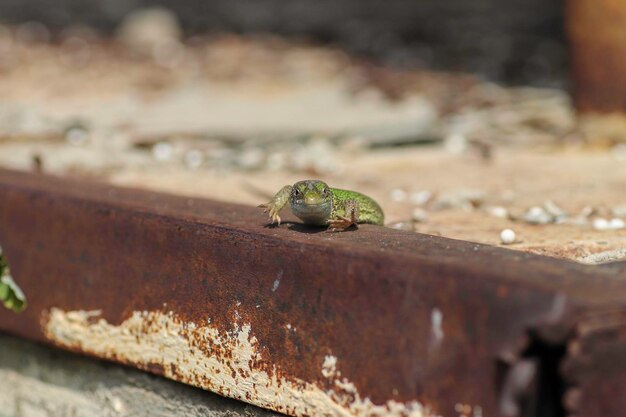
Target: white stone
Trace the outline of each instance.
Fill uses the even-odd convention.
[[[453,154],[460,154],[466,151],[468,147],[468,142],[465,136],[459,133],[455,133],[446,137],[444,141],[444,146],[447,151]]]
[[[412,192],[410,195],[409,199],[412,204],[421,205],[423,205],[430,201],[433,195],[431,191],[427,190],[420,190],[422,191]]]
[[[624,221],[622,219],[618,218],[614,218],[609,221],[609,228],[612,229],[621,229],[625,227],[626,225]]]
[[[508,210],[504,207],[500,206],[496,206],[488,208],[488,212],[491,216],[499,218],[508,218],[509,214]]]
[[[186,166],[192,169],[196,169],[200,167],[204,160],[204,156],[202,152],[195,149],[187,151],[184,157],[185,163]]]
[[[553,216],[549,214],[546,210],[539,206],[531,207],[525,215],[524,218],[528,223],[535,224],[545,224],[549,223],[553,221]]]
[[[171,158],[173,153],[173,149],[172,145],[167,142],[159,142],[153,146],[152,151],[154,158],[158,161],[166,161]]]
[[[511,229],[505,229],[501,231],[500,235],[500,239],[503,244],[511,244],[515,242],[516,238],[516,233]]]
[[[417,207],[413,209],[412,214],[412,220],[416,222],[424,222],[428,220],[428,212],[420,207]]]
[[[392,190],[391,189],[390,195],[391,199],[396,202],[403,202],[407,200],[408,195],[406,191],[400,188],[396,188]]]
[[[593,220],[593,228],[597,230],[605,230],[609,229],[609,222],[607,219],[603,218],[597,218]]]

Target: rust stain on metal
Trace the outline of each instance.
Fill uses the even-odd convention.
[[[568,342],[567,354],[563,363],[563,372],[570,386],[564,396],[565,400],[565,407],[570,414],[580,416],[623,416],[626,410],[626,311],[613,310],[587,315],[576,324],[574,337]]]
[[[578,110],[605,113],[626,111],[626,3],[619,0],[566,0],[566,21],[571,49],[571,57],[572,77],[574,85],[574,98]]]
[[[458,416],[457,407],[461,403],[488,415],[498,414],[500,401],[496,378],[500,358],[514,357],[528,330],[544,325],[557,326],[553,338],[563,343],[577,316],[602,308],[626,308],[626,273],[623,264],[592,266],[447,239],[366,226],[353,233],[312,233],[295,225],[266,229],[263,217],[253,208],[80,182],[0,171],[0,240],[12,265],[14,277],[29,297],[30,307],[19,316],[0,311],[0,329],[77,351],[128,364],[226,395],[294,415],[424,415]]]

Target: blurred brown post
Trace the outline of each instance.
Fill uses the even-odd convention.
[[[626,113],[626,0],[566,0],[566,25],[571,47],[571,59],[574,101],[578,110],[585,113]]]

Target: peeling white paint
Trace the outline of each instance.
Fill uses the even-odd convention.
[[[322,375],[326,378],[333,378],[340,375],[337,372],[336,366],[337,362],[337,358],[333,356],[329,355],[326,355],[322,367]]]
[[[440,309],[434,308],[431,312],[431,349],[440,345],[444,338],[443,323],[443,314]]]
[[[165,376],[231,397],[296,416],[343,417],[426,417],[432,415],[418,402],[401,403],[391,399],[383,404],[374,404],[368,397],[362,397],[353,383],[345,378],[340,378],[341,374],[337,369],[338,359],[331,355],[326,356],[319,370],[329,389],[320,387],[317,383],[281,377],[276,369],[270,372],[253,367],[261,359],[257,349],[258,341],[251,333],[250,324],[238,325],[235,332],[221,333],[214,326],[185,323],[171,313],[151,312],[134,312],[131,317],[119,325],[112,325],[102,318],[99,311],[64,311],[53,308],[49,313],[44,329],[46,336],[60,345],[77,348],[101,357],[130,362],[148,367],[154,364],[162,365]]]
[[[275,292],[279,287],[281,279],[283,274],[283,270],[281,270],[273,283],[272,290],[272,292]]]

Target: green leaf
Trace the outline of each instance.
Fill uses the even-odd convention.
[[[2,252],[2,248],[0,246],[0,302],[2,302],[7,309],[10,309],[16,312],[21,312],[26,306],[26,301],[25,296],[19,286],[15,283],[10,274],[8,263]]]
[[[17,284],[13,281],[12,277],[8,275],[0,276],[0,301],[2,301],[5,307],[16,312],[21,312],[26,306],[26,299],[24,294]]]
[[[4,300],[8,298],[10,294],[10,290],[9,286],[3,283],[0,283],[0,300]]]
[[[4,258],[1,254],[1,248],[0,251],[0,276],[6,275],[4,274],[7,273],[8,269],[8,264]]]

